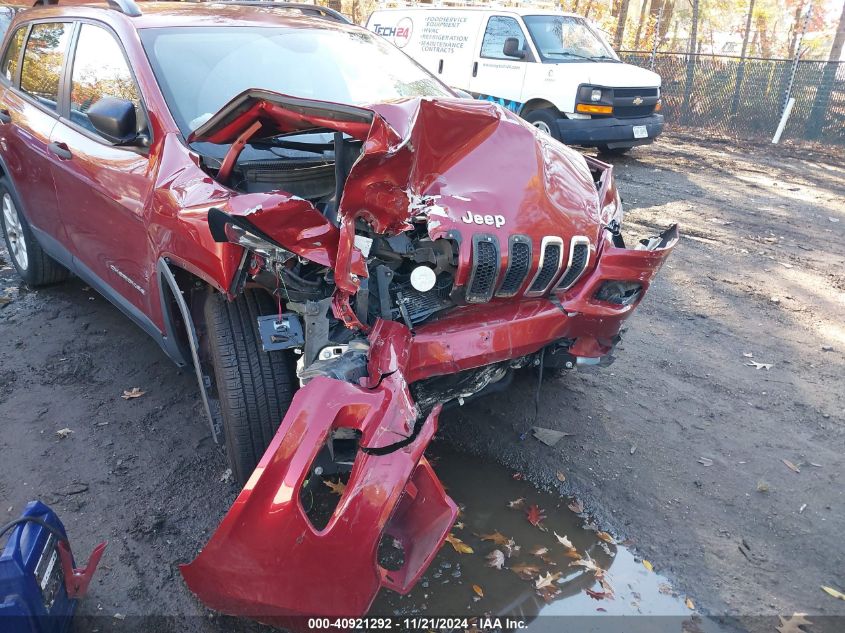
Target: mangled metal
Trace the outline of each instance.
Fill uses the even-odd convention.
[[[626,248],[620,232],[622,210],[609,165],[580,156],[493,104],[449,99],[409,99],[363,108],[294,98],[252,89],[240,95],[195,131],[190,140],[231,145],[224,160],[205,170],[233,192],[208,211],[209,229],[223,249],[236,249],[229,258],[230,297],[248,284],[263,286],[277,298],[279,315],[260,318],[263,344],[297,351],[300,388],[276,435],[236,502],[197,559],[182,570],[189,587],[208,605],[224,612],[274,621],[301,614],[362,615],[382,587],[408,592],[436,553],[455,518],[456,509],[423,456],[443,403],[463,400],[501,384],[517,368],[544,361],[544,349],[560,366],[610,357],[620,329],[678,239],[676,227],[635,249]],[[238,156],[247,143],[269,143],[306,131],[332,134],[334,186],[309,199],[283,191],[249,192]],[[345,491],[324,526],[313,523],[301,493],[327,472],[348,475]],[[380,564],[376,549],[386,534],[402,545],[402,565],[390,571]],[[353,456],[338,460],[339,446],[354,437]]]

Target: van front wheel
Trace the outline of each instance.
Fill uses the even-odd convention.
[[[537,128],[561,142],[561,139],[557,123],[557,120],[562,117],[553,109],[537,109],[529,112],[524,116],[525,120]]]

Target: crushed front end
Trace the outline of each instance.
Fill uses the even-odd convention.
[[[440,407],[501,385],[513,370],[540,362],[565,367],[609,359],[623,323],[641,299],[679,237],[675,226],[629,249],[621,238],[622,208],[609,165],[581,156],[492,104],[457,100],[411,99],[363,108],[304,100],[253,89],[239,96],[195,132],[193,139],[232,147],[208,173],[234,191],[227,201],[209,212],[209,225],[216,242],[242,255],[227,292],[233,296],[249,285],[263,286],[277,298],[279,314],[259,317],[264,349],[288,349],[297,356],[301,387],[267,451],[224,520],[196,560],[182,569],[187,585],[209,606],[227,613],[274,621],[297,615],[364,615],[381,586],[407,593],[438,551],[457,513],[423,454],[435,431]],[[297,192],[249,189],[256,176],[238,154],[249,144],[285,143],[290,134],[329,130],[331,161],[315,167],[323,185]],[[329,475],[345,482],[336,505],[319,517],[313,513],[314,492]],[[378,553],[386,538],[400,552],[388,567]]]

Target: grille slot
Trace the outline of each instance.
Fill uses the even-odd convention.
[[[524,282],[530,270],[532,252],[530,239],[522,235],[512,235],[509,240],[509,252],[508,265],[501,286],[495,295],[499,297],[509,297],[515,295]]]
[[[500,262],[499,246],[496,236],[484,234],[475,234],[473,238],[473,252],[472,269],[466,292],[466,300],[471,303],[481,303],[489,301],[492,297],[498,275]]]
[[[544,237],[541,247],[541,257],[537,273],[529,288],[527,294],[536,295],[544,293],[549,287],[560,269],[562,261],[562,240],[557,237]]]
[[[572,287],[585,271],[589,262],[590,246],[589,239],[584,236],[577,236],[572,238],[570,248],[569,259],[566,271],[558,284],[558,288],[564,290]]]

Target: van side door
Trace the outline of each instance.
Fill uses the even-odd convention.
[[[533,61],[533,56],[525,33],[515,17],[503,15],[492,15],[487,20],[472,67],[472,75],[470,79],[470,91],[478,98],[495,102],[516,113],[520,109],[527,64]]]

